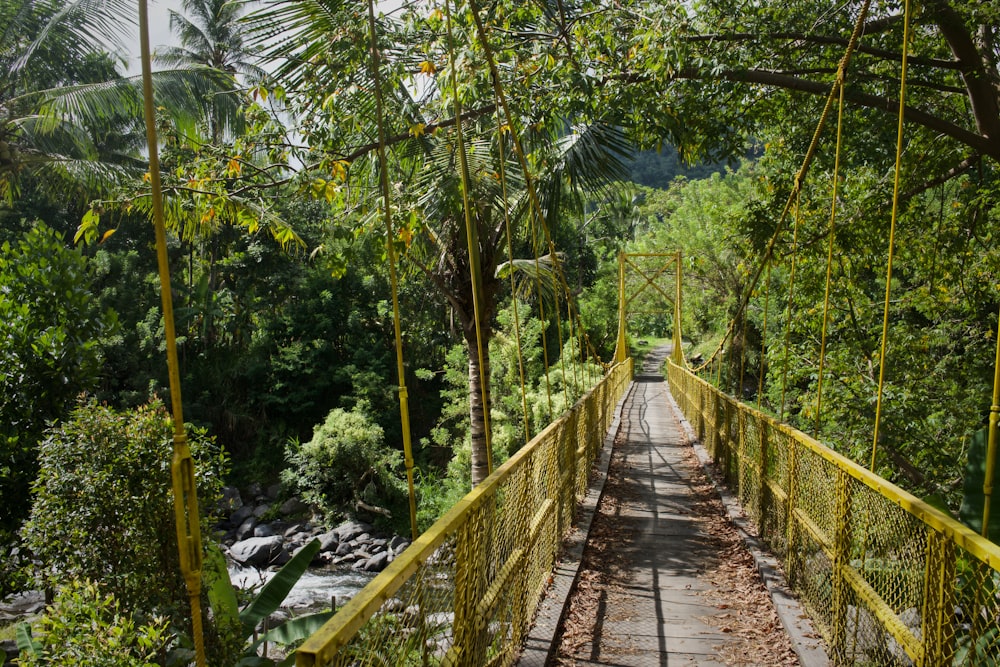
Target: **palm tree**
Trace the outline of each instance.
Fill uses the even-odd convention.
[[[131,169],[137,169],[135,131],[141,115],[140,100],[134,89],[127,90],[115,72],[116,62],[107,54],[118,46],[132,22],[133,6],[122,0],[11,0],[0,6],[0,196],[8,200],[16,196],[23,173],[36,173],[50,189],[81,195],[83,190],[103,187]],[[90,86],[96,94],[83,104],[80,92]],[[116,104],[105,104],[113,94]]]
[[[503,285],[497,270],[506,259],[508,219],[512,220],[511,234],[543,255],[548,252],[538,227],[534,236],[529,233],[532,208],[526,195],[525,179],[507,138],[500,152],[492,89],[483,68],[471,64],[480,59],[473,39],[463,40],[465,73],[477,78],[466,88],[473,99],[459,121],[454,117],[450,94],[440,93],[448,84],[433,76],[437,62],[456,62],[455,53],[446,53],[440,29],[430,28],[418,17],[408,26],[387,16],[379,21],[378,49],[386,56],[381,78],[394,165],[390,179],[396,184],[393,207],[413,211],[419,219],[419,232],[408,241],[407,259],[437,287],[459,320],[469,356],[469,391],[472,444],[472,483],[485,479],[490,455],[486,442],[490,408],[489,385],[489,340]],[[272,1],[252,17],[258,42],[272,45],[267,55],[278,63],[276,78],[302,95],[303,134],[327,157],[318,163],[325,165],[338,158],[351,163],[349,196],[359,209],[370,211],[380,205],[377,184],[378,166],[374,159],[377,116],[367,28],[362,4],[338,0]],[[543,171],[535,175],[545,219],[552,224],[573,200],[564,196],[566,184],[601,187],[625,173],[620,160],[628,151],[619,131],[600,123],[588,123],[575,132],[559,117],[550,117],[527,133]],[[478,262],[470,257],[462,189],[468,190],[470,223],[478,242]],[[469,157],[468,177],[463,183],[458,156],[463,149]],[[473,309],[473,274],[479,285],[479,319]],[[459,122],[468,135],[464,145],[456,140]],[[428,75],[419,87],[413,84],[414,71]],[[519,262],[511,266],[533,269],[535,262]],[[422,52],[426,44],[436,44],[434,53]],[[282,26],[281,40],[275,45],[277,26]],[[500,180],[501,169],[509,176]]]
[[[545,218],[532,225],[528,216],[535,216],[510,141],[504,138],[505,147],[499,152],[495,126],[487,122],[474,129],[488,135],[471,138],[466,150],[469,157],[469,174],[464,184],[460,176],[454,132],[436,134],[417,189],[426,232],[416,239],[406,257],[438,288],[456,314],[468,352],[468,366],[473,484],[485,479],[488,469],[487,427],[490,422],[490,361],[489,342],[493,333],[494,317],[505,292],[505,270],[520,272],[522,281],[543,291],[534,297],[551,303],[549,296],[560,291],[558,259],[550,257],[543,223],[554,230],[561,218],[581,203],[565,185],[569,183],[593,191],[625,175],[622,159],[629,149],[617,130],[598,124],[582,126],[544,138],[547,145],[534,147],[545,154],[549,168],[537,175],[536,184]],[[469,260],[467,228],[461,193],[463,186],[468,188],[473,235],[478,239],[478,266]],[[512,244],[543,259],[507,259],[508,233],[513,234]],[[472,271],[478,271],[479,297],[479,333],[473,302]],[[498,176],[502,170],[508,176],[502,181]],[[501,168],[501,155],[507,156]]]
[[[157,50],[154,57],[157,62],[173,66],[199,66],[223,73],[232,78],[234,89],[228,94],[213,96],[211,106],[209,135],[214,143],[219,143],[226,130],[234,131],[233,123],[239,116],[235,112],[240,100],[236,92],[237,78],[241,76],[246,84],[252,84],[264,79],[265,73],[254,61],[244,44],[243,27],[240,21],[243,12],[240,4],[231,0],[183,0],[182,7],[185,14],[170,10],[170,28],[180,39],[180,46],[166,47]]]
[[[0,197],[9,200],[17,196],[23,175],[34,175],[38,184],[58,196],[86,202],[99,197],[128,179],[139,179],[147,166],[140,152],[143,141],[141,78],[122,78],[116,70],[124,63],[109,54],[121,51],[123,39],[134,26],[135,4],[126,0],[8,0],[0,5]],[[168,110],[172,119],[188,121],[204,112],[206,99],[213,99],[220,91],[232,89],[231,76],[221,79],[217,71],[200,66],[156,73],[156,104]]]

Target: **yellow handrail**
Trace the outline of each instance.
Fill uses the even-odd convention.
[[[568,530],[577,499],[585,489],[591,463],[603,445],[617,404],[632,379],[632,359],[613,367],[609,374],[569,410],[543,430],[444,515],[296,651],[296,664],[300,667],[322,665],[409,664],[408,660],[446,664],[477,666],[512,657],[519,647],[553,566],[562,535]]]
[[[836,664],[881,664],[891,656],[895,665],[906,656],[917,665],[983,665],[1000,652],[1000,601],[994,593],[1000,578],[1000,547],[945,514],[805,434],[724,393],[674,363],[667,368],[672,394],[714,460],[731,462],[724,471],[761,536],[792,574],[790,582],[829,646]]]

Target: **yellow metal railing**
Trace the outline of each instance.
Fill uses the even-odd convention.
[[[613,367],[607,376],[560,418],[548,426],[433,525],[298,650],[295,661],[297,666],[326,665],[378,666],[433,665],[509,665],[515,660],[553,567],[561,538],[569,529],[577,500],[585,492],[592,463],[600,450],[618,402],[632,378],[632,359]]]
[[[782,560],[787,577],[829,646],[834,662],[844,665],[1000,666],[1000,548],[948,516],[828,448],[812,438],[724,394],[689,371],[670,362],[668,373],[672,394],[772,551]]]

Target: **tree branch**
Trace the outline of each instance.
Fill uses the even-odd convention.
[[[948,4],[939,0],[931,0],[925,4],[934,18],[941,33],[959,64],[962,78],[965,83],[970,103],[977,128],[984,136],[994,139],[1000,139],[1000,107],[997,100],[997,93],[991,81],[979,51],[961,16]]]
[[[791,32],[779,32],[766,34],[749,33],[709,34],[686,37],[682,40],[691,43],[725,41],[748,41],[767,42],[771,40],[788,40],[802,43],[841,46],[846,47],[850,40],[840,37]],[[908,61],[911,65],[950,70],[961,70],[961,64],[954,60],[909,56]],[[900,52],[858,44],[855,52],[877,57],[888,61],[901,62],[901,56]]]
[[[979,153],[1000,161],[1000,142],[990,136],[984,136],[965,129],[954,123],[907,105],[904,116],[907,120],[950,137],[972,148]],[[715,76],[732,81],[765,85],[819,95],[828,95],[830,88],[829,83],[807,80],[771,70],[728,70]],[[845,90],[845,99],[859,105],[894,114],[899,113],[899,101],[849,89]],[[674,78],[689,79],[700,79],[707,78],[706,74],[700,70],[691,68],[676,73]]]

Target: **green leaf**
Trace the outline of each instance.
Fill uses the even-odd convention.
[[[212,610],[214,615],[224,627],[241,622],[236,594],[230,579],[224,554],[215,544],[211,544],[207,549],[203,563],[202,576]]]
[[[29,623],[25,622],[17,623],[15,630],[16,642],[19,652],[26,653],[35,658],[41,658],[42,645],[32,637],[31,627]]]
[[[334,615],[334,611],[327,611],[302,616],[289,620],[259,637],[257,641],[247,649],[247,652],[255,652],[260,645],[265,642],[270,642],[281,645],[286,646],[305,639],[313,634]]]
[[[959,514],[962,522],[976,532],[982,534],[982,516],[985,497],[983,487],[985,478],[988,438],[988,428],[983,428],[974,435],[969,447],[965,474],[963,498]],[[988,537],[995,540],[1000,534],[1000,503],[995,492],[991,504]]]
[[[315,539],[303,548],[270,579],[261,590],[257,598],[240,613],[240,619],[246,636],[250,636],[259,622],[277,610],[295,584],[300,578],[320,549],[319,539]]]

